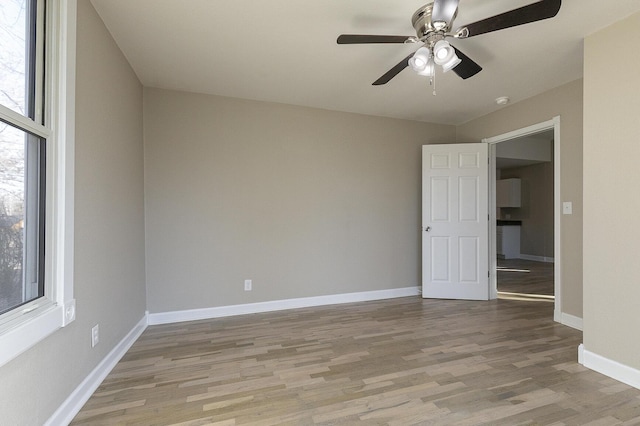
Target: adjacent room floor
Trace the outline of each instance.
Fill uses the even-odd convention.
[[[554,264],[552,263],[534,261],[518,259],[498,259],[497,278],[497,287],[499,292],[504,292],[525,294],[544,295],[550,296],[554,295]]]
[[[582,332],[553,322],[553,304],[527,301],[499,300],[487,302],[434,300],[411,297],[371,302],[309,308],[149,327],[86,404],[72,424],[199,425],[335,425],[358,424],[381,425],[481,425],[549,424],[558,425],[589,425],[640,424],[640,391],[577,365],[577,347],[582,341]]]

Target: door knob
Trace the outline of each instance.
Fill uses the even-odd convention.
[[[428,226],[425,228],[425,232],[430,232],[431,228],[432,227]]]

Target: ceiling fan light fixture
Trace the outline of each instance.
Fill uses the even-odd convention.
[[[445,40],[440,40],[433,45],[434,59],[437,65],[443,65],[448,62],[453,58],[456,57],[455,51],[451,45]]]
[[[436,42],[433,48],[434,54],[434,59],[435,63],[443,67],[443,72],[447,72],[451,70],[461,63],[461,59],[457,56],[455,50],[446,40],[440,40]]]
[[[448,62],[444,64],[442,64],[442,68],[445,73],[451,70],[461,63],[461,59],[456,56],[458,55],[454,55],[454,57]]]
[[[423,70],[419,71],[417,71],[418,75],[429,77],[433,77],[435,74],[435,64],[432,58],[430,58]]]
[[[424,71],[427,67],[429,63],[431,57],[431,53],[429,49],[425,47],[420,47],[415,53],[412,58],[410,58],[408,62],[411,67],[415,72],[420,73]]]
[[[444,38],[449,37],[462,39],[548,19],[555,17],[561,8],[562,0],[542,0],[459,27],[452,33],[454,20],[457,16],[459,0],[431,0],[426,4],[420,7],[412,16],[411,22],[417,36],[342,34],[337,37],[337,44],[405,43],[424,43],[423,48],[407,56],[379,78],[371,84],[377,86],[387,83],[410,65],[420,75],[431,74],[433,63],[443,67],[444,72],[452,70],[461,78],[466,80],[481,71],[483,68],[459,50],[450,45]],[[435,86],[435,75],[430,81]],[[429,65],[429,53],[433,59]]]

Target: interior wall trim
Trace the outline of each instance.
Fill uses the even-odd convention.
[[[554,321],[555,321],[578,330],[583,331],[583,318],[572,315],[559,311],[554,311]]]
[[[145,330],[148,324],[148,311],[143,317],[132,329],[107,355],[86,377],[57,409],[44,425],[51,426],[68,425],[78,413],[106,377]]]
[[[640,389],[640,370],[638,370],[585,349],[583,344],[578,348],[582,355],[578,357],[581,358],[584,366],[635,388]]]
[[[238,315],[276,311],[290,309],[368,301],[414,296],[419,295],[419,286],[403,288],[351,293],[291,299],[236,305],[157,313],[151,313],[148,317],[148,325],[155,325],[215,318]]]

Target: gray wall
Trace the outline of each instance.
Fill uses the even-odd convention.
[[[505,169],[501,170],[501,178],[521,178],[521,197],[522,203],[520,208],[501,208],[503,215],[507,213],[511,215],[511,219],[522,220],[520,247],[520,253],[526,255],[554,258],[554,205],[553,192],[554,186],[553,177],[554,169],[552,161],[523,167]]]
[[[555,115],[561,117],[561,200],[573,202],[573,215],[562,215],[561,224],[561,237],[562,241],[561,252],[562,287],[561,312],[582,318],[583,314],[582,269],[582,150],[583,128],[583,80],[577,80],[531,98],[522,101],[457,127],[457,141],[462,142],[479,141],[484,138],[495,136],[552,119]]]
[[[454,141],[454,127],[211,96],[144,88],[146,238],[148,310],[152,313],[305,297],[416,286],[420,285],[421,144]],[[243,290],[243,280],[252,278],[254,290],[248,293]]]
[[[640,123],[638,116],[640,109],[640,81],[637,71],[640,67],[640,55],[630,53],[624,46],[638,46],[640,42],[640,14],[636,14],[587,38],[585,42],[584,198],[585,203],[584,238],[584,348],[589,351],[639,370],[640,366],[640,341],[638,334],[640,319],[638,312],[640,297],[640,269],[637,264],[640,251],[640,229],[637,225],[640,199],[637,195],[637,187],[640,180],[640,169],[638,159],[640,155]],[[617,58],[616,65],[611,67],[610,57]]]
[[[8,425],[42,425],[67,397],[144,315],[145,305],[142,122],[142,88],[125,59],[111,38],[88,0],[79,0],[78,4],[77,61],[75,212],[75,296],[77,303],[77,319],[4,366],[0,367],[0,423]],[[92,350],[90,343],[90,328],[100,323],[100,343]]]

